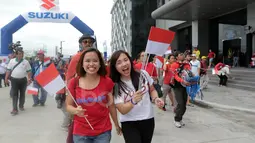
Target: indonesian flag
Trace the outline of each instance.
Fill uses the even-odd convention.
[[[166,52],[165,51],[165,55],[171,54],[172,52],[170,44]]]
[[[32,95],[38,95],[38,89],[31,86],[28,86],[27,89],[27,94]]]
[[[44,65],[48,65],[50,62],[51,58],[49,57],[45,57],[44,60]]]
[[[175,33],[171,31],[158,28],[154,27],[151,27],[151,28],[147,44],[145,53],[152,54],[154,54],[160,56],[164,55],[168,48],[170,43],[171,43],[174,38]]]
[[[36,81],[49,93],[53,95],[55,94],[66,86],[64,82],[56,68],[54,64],[52,64],[37,76],[36,77]]]
[[[156,61],[155,61],[157,69],[158,68],[163,68],[164,60],[164,58],[160,56],[156,56]]]

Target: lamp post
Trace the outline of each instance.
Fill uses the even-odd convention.
[[[60,52],[62,55],[62,48],[63,50],[62,43],[66,41],[60,41]]]

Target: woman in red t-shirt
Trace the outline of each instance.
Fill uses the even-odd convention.
[[[71,79],[71,80],[68,86],[70,93],[67,97],[66,101],[67,107],[66,107],[68,112],[74,115],[73,124],[73,139],[74,143],[86,142],[95,143],[102,142],[106,143],[110,143],[112,126],[111,121],[109,117],[109,113],[110,113],[116,127],[118,134],[122,133],[117,120],[117,114],[116,109],[113,103],[112,91],[114,84],[110,78],[106,77],[106,70],[105,65],[100,52],[96,49],[91,48],[83,53],[80,58],[77,66],[76,70],[78,77]],[[72,95],[75,100],[75,103],[72,99]]]

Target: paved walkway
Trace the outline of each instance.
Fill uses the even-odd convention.
[[[204,100],[207,101],[224,105],[232,106],[249,109],[255,111],[255,93],[253,92],[235,89],[233,88],[224,87],[220,87],[213,85],[209,84],[208,89],[206,89],[203,91],[204,95]]]
[[[227,113],[220,113],[216,111],[197,107],[191,108],[189,107],[184,119],[186,126],[180,129],[173,126],[173,114],[170,109],[165,112],[155,108],[156,122],[156,127],[153,140],[153,143],[229,143],[227,142],[236,143],[255,143],[255,127],[254,120],[255,116],[247,117],[247,119],[243,119],[244,115],[237,115],[242,122],[234,120],[232,119],[237,119],[236,116],[221,116]],[[66,135],[67,133],[60,128],[62,120],[62,115],[61,111],[57,109],[53,97],[48,97],[46,107],[32,107],[32,99],[30,95],[27,95],[26,106],[25,104],[26,111],[22,112],[16,116],[10,116],[11,104],[8,94],[8,88],[0,89],[0,143],[65,143]],[[112,136],[112,143],[124,143],[123,138],[116,135],[113,129]],[[245,124],[240,124],[245,121]]]

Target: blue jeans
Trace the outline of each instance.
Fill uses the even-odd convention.
[[[97,136],[85,136],[73,135],[73,139],[74,143],[110,143],[111,137],[111,131],[106,131],[108,132],[105,132]]]
[[[46,102],[47,96],[47,91],[44,90],[38,83],[34,82],[33,85],[35,88],[40,89],[39,91],[41,91],[41,92],[40,101],[39,98],[39,94],[40,92],[38,92],[38,95],[33,95],[33,98],[34,104],[40,104],[38,103],[44,104]]]

